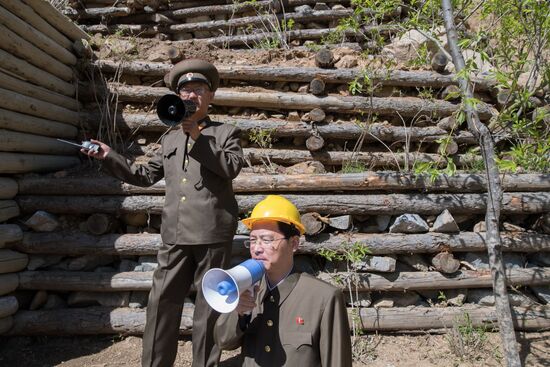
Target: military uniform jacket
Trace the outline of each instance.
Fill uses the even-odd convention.
[[[231,241],[237,226],[238,207],[232,188],[232,179],[238,175],[244,163],[243,153],[240,144],[240,130],[232,125],[214,122],[207,118],[201,122],[204,126],[196,141],[189,137],[188,144],[188,157],[184,163],[184,155],[186,136],[181,129],[173,130],[162,138],[162,147],[146,165],[131,164],[127,159],[112,150],[108,153],[103,165],[112,175],[128,183],[139,186],[150,186],[164,177],[166,184],[165,204],[163,208],[161,234],[163,242],[170,244],[208,244]]]
[[[243,325],[244,316],[240,318],[236,311],[220,315],[215,328],[215,340],[222,349],[235,349],[242,345],[241,359],[244,366],[337,367],[352,367],[352,357],[349,322],[342,292],[338,289],[308,274],[293,272],[281,284],[271,291],[267,288],[264,276],[256,300],[257,305],[253,311],[248,326]]]

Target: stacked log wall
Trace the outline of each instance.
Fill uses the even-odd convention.
[[[20,225],[23,214],[16,200],[19,191],[15,174],[57,170],[80,164],[73,148],[56,140],[56,138],[75,139],[79,132],[81,104],[78,100],[76,84],[78,76],[77,65],[79,57],[72,46],[89,37],[67,18],[61,14],[46,1],[32,1],[6,0],[0,6],[0,204],[0,334],[6,333],[13,327],[15,314],[21,307],[21,298],[17,290],[19,286],[19,272],[27,268],[29,257],[25,252],[8,248],[22,239],[23,231]]]
[[[247,165],[234,181],[241,219],[267,194],[279,193],[294,201],[310,227],[295,258],[296,267],[344,289],[351,315],[357,306],[363,330],[391,331],[450,328],[466,312],[475,326],[496,325],[483,226],[486,201],[484,174],[468,172],[480,158],[475,156],[476,139],[463,127],[452,125],[460,103],[444,98],[445,91],[456,84],[453,75],[431,71],[375,70],[367,76],[377,86],[371,94],[350,94],[348,84],[364,76],[364,69],[217,64],[222,81],[212,106],[212,119],[240,126]],[[164,180],[147,189],[125,184],[101,174],[93,163],[84,162],[82,170],[46,175],[25,175],[17,178],[18,193],[6,198],[7,205],[17,206],[20,218],[27,219],[38,211],[45,211],[57,225],[55,229],[41,232],[7,223],[4,248],[28,256],[26,267],[17,277],[17,294],[22,305],[14,318],[11,335],[142,334],[144,314],[159,246]],[[549,174],[504,174],[502,241],[518,331],[548,328],[550,269],[550,178]],[[257,21],[257,9],[236,8],[225,1],[157,2],[158,8],[143,7],[134,2],[94,0],[73,2],[65,13],[89,31],[106,35],[129,34],[166,40],[170,51],[192,46],[192,42],[236,48],[259,41],[249,34],[226,35],[228,30]],[[114,147],[146,163],[166,128],[155,115],[154,104],[168,90],[161,80],[177,57],[165,62],[90,60],[88,68],[106,78],[105,90],[92,90],[92,84],[82,84],[77,113],[91,137],[105,126],[96,94],[118,101],[108,122],[119,135]],[[299,11],[298,7],[316,3],[308,0],[289,0],[286,15],[301,26],[288,35],[292,47],[302,47],[305,40],[322,38],[340,18],[352,13],[349,1],[326,1],[332,10]],[[445,167],[440,144],[450,133],[456,149],[449,155],[461,172],[454,176],[428,177],[411,173],[415,164],[435,162]],[[475,78],[481,118],[488,123],[495,112],[494,81]],[[36,114],[29,117],[29,126],[49,126],[50,136],[61,126],[70,126],[72,106],[56,97],[57,110],[41,109],[66,120],[45,125]],[[242,243],[249,234],[241,224],[233,243],[233,265],[249,256]],[[369,254],[354,264],[328,259],[355,248],[368,248]],[[193,293],[185,304],[180,330],[185,335],[192,329]],[[5,145],[14,149],[27,145],[22,130],[13,129]],[[398,229],[398,222],[412,218],[423,228],[415,232]],[[43,155],[58,149],[36,141],[32,154]],[[438,218],[452,216],[454,229],[439,227]],[[312,81],[322,81],[322,94],[313,94]],[[343,35],[356,48],[360,48],[354,33]],[[266,131],[270,142],[261,145],[257,137]],[[34,94],[20,97],[23,104],[38,96]],[[434,91],[429,99],[420,94],[425,88]],[[25,113],[14,103],[10,114]],[[258,1],[268,9],[273,1]]]

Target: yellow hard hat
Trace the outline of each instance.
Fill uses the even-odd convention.
[[[256,221],[268,219],[294,225],[299,230],[300,234],[304,234],[305,230],[304,226],[302,225],[299,212],[295,205],[287,199],[279,195],[269,195],[256,205],[253,210],[250,217],[242,220],[242,223],[250,229]]]

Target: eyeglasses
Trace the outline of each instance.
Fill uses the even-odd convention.
[[[179,90],[179,94],[183,96],[188,96],[192,93],[194,93],[196,95],[203,95],[207,92],[207,88],[203,87],[198,87],[196,88],[182,88]]]
[[[271,237],[263,236],[261,236],[257,238],[253,238],[244,241],[244,245],[246,248],[250,248],[253,246],[257,246],[261,243],[263,248],[266,249],[273,250],[275,249],[274,244],[279,241],[287,239],[286,237],[279,238],[275,239]]]

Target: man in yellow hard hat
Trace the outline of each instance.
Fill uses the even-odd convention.
[[[351,367],[352,361],[350,331],[343,294],[339,289],[308,274],[297,272],[293,266],[293,256],[299,246],[300,236],[305,232],[297,208],[283,196],[269,195],[255,206],[250,217],[242,221],[251,230],[249,240],[244,243],[250,250],[251,258],[262,261],[266,271],[264,277],[256,288],[255,296],[248,291],[242,294],[238,305],[235,311],[221,315],[217,322],[214,332],[216,343],[223,349],[234,349],[241,347],[242,366],[314,366]]]

